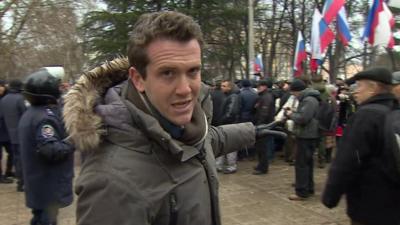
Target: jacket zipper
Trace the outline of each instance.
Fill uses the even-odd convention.
[[[216,208],[215,210],[216,206],[215,203],[213,199],[213,191],[211,183],[208,179],[210,175],[209,168],[207,164],[206,155],[204,148],[201,148],[200,150],[200,154],[199,154],[196,156],[197,158],[200,162],[201,163],[206,174],[208,184],[210,193],[211,209],[212,223],[213,225],[220,224],[216,222],[218,221],[215,214]]]
[[[175,193],[171,193],[169,198],[170,208],[170,220],[169,225],[177,225],[178,211],[177,205],[177,201]]]

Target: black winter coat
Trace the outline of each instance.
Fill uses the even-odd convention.
[[[11,144],[19,144],[18,141],[18,131],[17,133],[18,125],[19,121],[26,109],[24,98],[22,94],[18,91],[14,90],[9,90],[8,94],[1,99],[1,102],[0,107],[2,111],[10,140]]]
[[[384,142],[383,129],[385,112],[377,109],[363,107],[372,104],[380,104],[392,107],[396,100],[392,94],[381,94],[371,98],[361,105],[349,120],[339,145],[336,157],[332,163],[324,192],[322,197],[322,201],[324,205],[330,208],[335,207],[338,203],[342,195],[346,194],[347,206],[347,213],[351,219],[363,224],[370,225],[400,225],[400,186],[392,182],[385,174],[382,169],[382,155],[383,151],[382,147]]]
[[[260,93],[255,106],[256,110],[255,120],[255,124],[267,124],[273,121],[275,112],[275,98],[271,91],[266,90]]]

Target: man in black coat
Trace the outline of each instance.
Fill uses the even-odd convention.
[[[31,220],[31,225],[57,225],[57,216],[59,208],[67,206],[72,203],[73,158],[74,147],[65,140],[67,136],[64,126],[62,118],[61,108],[58,103],[61,93],[59,89],[60,80],[56,73],[45,70],[41,70],[29,75],[24,86],[24,95],[31,105],[23,115],[18,126],[20,148],[23,167],[23,173],[25,180],[25,194],[27,207],[31,208],[33,216]]]
[[[11,148],[10,142],[3,115],[2,111],[3,107],[0,107],[0,183],[11,183],[14,181],[8,177],[13,175],[12,169],[13,167],[13,154]],[[1,80],[0,81],[0,103],[2,98],[6,95],[6,85],[5,81]],[[2,162],[3,148],[4,148],[8,155],[6,163],[6,170],[4,175],[3,173],[2,168]]]
[[[18,134],[17,130],[19,121],[26,109],[25,101],[23,95],[21,94],[22,84],[20,80],[16,79],[10,81],[7,95],[2,98],[0,106],[3,114],[5,123],[10,140],[11,144],[11,148],[13,152],[14,156],[14,163],[17,181],[17,191],[23,191],[23,183],[22,168],[20,157],[19,143],[18,138]]]
[[[347,205],[347,213],[353,224],[374,225],[396,225],[400,224],[400,184],[395,182],[384,172],[383,167],[387,159],[384,158],[384,126],[385,116],[388,111],[397,106],[398,103],[394,95],[390,93],[392,76],[390,72],[383,68],[374,68],[357,73],[349,82],[355,82],[356,87],[353,93],[354,98],[359,107],[349,120],[346,128],[339,144],[336,157],[333,161],[331,166],[322,199],[323,204],[329,208],[336,207],[342,195],[346,195]]]
[[[257,88],[259,97],[255,105],[256,110],[255,119],[255,124],[267,124],[272,122],[274,118],[275,110],[275,99],[272,93],[272,80],[268,79],[259,81]],[[262,139],[258,139],[255,145],[258,158],[258,163],[254,170],[253,174],[258,175],[267,174],[269,167],[269,161],[272,157],[274,149],[274,137],[270,136]]]

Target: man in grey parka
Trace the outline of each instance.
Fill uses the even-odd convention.
[[[84,152],[85,158],[80,175],[76,182],[77,204],[77,225],[108,225],[112,224],[125,225],[142,225],[146,224],[167,225],[221,225],[218,200],[218,184],[214,157],[254,145],[256,134],[261,135],[265,130],[258,131],[251,123],[246,123],[214,127],[210,126],[212,112],[208,89],[201,82],[201,47],[203,43],[200,27],[189,17],[177,12],[156,12],[142,15],[136,24],[129,42],[128,51],[128,58],[118,58],[93,69],[81,77],[65,97],[64,115],[66,127],[75,146]]]
[[[290,87],[290,91],[300,101],[296,111],[287,108],[285,114],[289,120],[290,119],[294,121],[294,132],[296,139],[297,150],[295,156],[295,194],[290,195],[288,199],[296,201],[304,200],[314,194],[313,163],[313,155],[319,139],[319,133],[318,122],[316,118],[319,106],[319,97],[320,93],[318,91],[311,88],[307,88],[306,84],[301,79],[294,79]]]

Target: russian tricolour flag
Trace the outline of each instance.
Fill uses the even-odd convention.
[[[317,8],[314,11],[312,22],[311,41],[310,45],[311,47],[311,53],[310,68],[312,72],[316,72],[318,68],[322,61],[323,55],[322,57],[321,49],[320,45],[321,45],[319,30],[319,23],[322,18],[322,16]]]
[[[331,29],[328,26],[324,18],[321,18],[318,25],[319,25],[319,28],[320,42],[321,53],[324,53],[326,49],[333,40],[334,40],[335,36]]]
[[[381,0],[374,0],[368,16],[367,22],[362,38],[367,39],[370,44],[374,46],[381,45],[386,46],[389,48],[393,48],[394,44],[394,40],[393,36],[392,29],[394,25],[394,18],[392,14],[385,3]]]
[[[326,0],[324,4],[323,11],[323,15],[324,19],[327,24],[330,24],[334,18],[335,18],[339,11],[344,5],[345,4],[345,0]]]
[[[334,39],[334,34],[328,26],[318,9],[315,9],[314,11],[312,23],[311,44],[311,58],[310,63],[311,71],[316,72],[319,64],[320,65],[321,65],[323,56],[327,47]]]
[[[254,66],[254,72],[255,74],[262,73],[264,67],[263,65],[262,58],[261,54],[258,54],[255,59]]]
[[[294,61],[294,68],[293,66],[294,72],[294,76],[297,77],[301,75],[303,71],[303,66],[302,64],[304,60],[306,60],[307,57],[305,49],[305,42],[303,37],[300,31],[299,30],[297,41],[295,54]]]
[[[349,27],[346,17],[346,13],[344,5],[340,10],[337,16],[337,30],[340,40],[344,46],[347,46],[349,42],[352,38]]]

